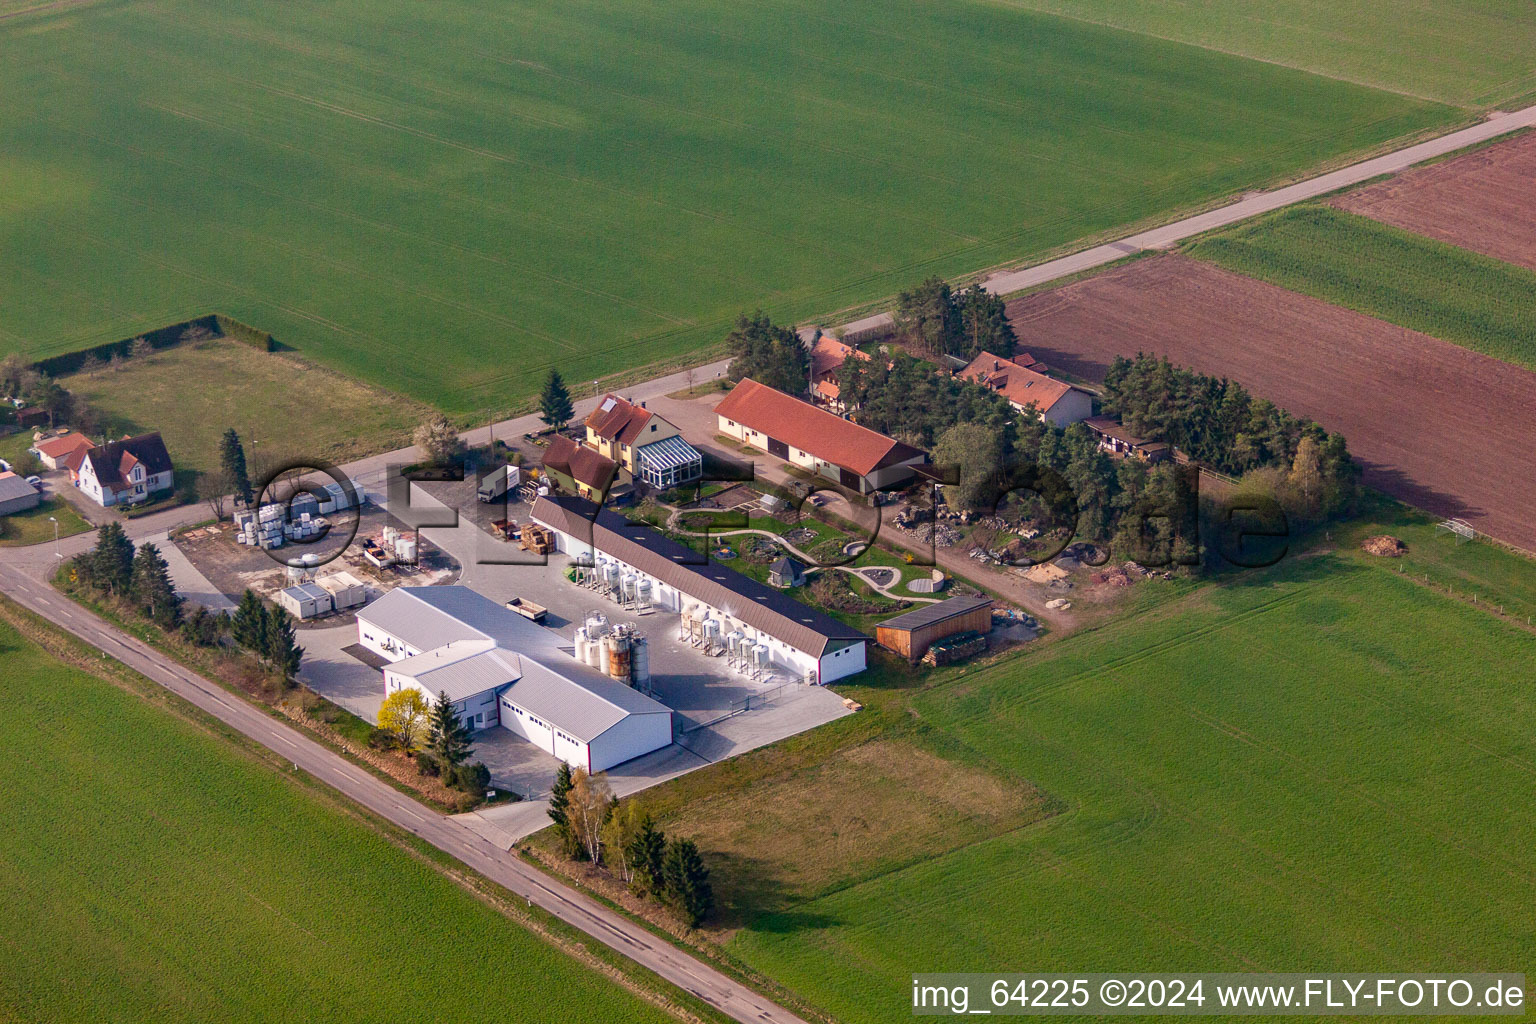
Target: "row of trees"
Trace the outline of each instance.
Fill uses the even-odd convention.
[[[1005,398],[997,392],[961,378],[935,372],[930,364],[899,352],[886,361],[854,359],[845,360],[838,372],[841,399],[853,409],[852,416],[855,422],[925,449],[931,447],[945,431],[959,423],[979,424],[996,434],[1004,449],[1010,448],[1014,411]]]
[[[898,295],[894,318],[898,341],[930,357],[952,356],[969,361],[984,350],[1005,357],[1012,355],[1017,345],[1017,337],[1007,319],[1004,300],[976,284],[957,292],[941,278],[931,277],[914,288]]]
[[[292,617],[285,609],[277,606],[270,606],[251,590],[246,589],[232,617],[231,634],[236,642],[272,669],[286,687],[297,673],[302,661],[303,649],[298,645],[296,631]]]
[[[414,688],[402,688],[385,698],[378,716],[378,731],[389,737],[390,741],[414,756],[421,774],[443,778],[444,783],[474,795],[483,792],[490,783],[490,772],[483,763],[468,761],[474,745],[471,731],[463,723],[445,692],[440,692],[436,700],[430,702],[422,692]]]
[[[775,324],[760,310],[750,315],[742,313],[725,340],[731,362],[726,375],[734,381],[749,377],[765,385],[792,395],[804,394],[809,388],[811,367],[809,352],[793,328]]]
[[[694,841],[684,838],[668,840],[645,809],[634,800],[621,804],[613,795],[604,774],[590,775],[583,769],[562,765],[556,775],[548,811],[568,857],[606,866],[635,893],[654,899],[673,910],[691,927],[696,927],[714,907],[708,870]]]
[[[1199,374],[1148,354],[1139,354],[1134,358],[1116,357],[1105,377],[1104,411],[1117,416],[1132,433],[1174,444],[1199,462],[1227,475],[1241,476],[1259,470],[1283,473],[1292,507],[1287,510],[1316,519],[1332,518],[1351,505],[1355,499],[1359,474],[1342,435],[1328,432],[1315,422],[1293,416],[1270,401],[1253,397],[1237,382]]]
[[[96,546],[72,560],[76,580],[102,593],[126,602],[165,630],[176,628],[182,621],[182,598],[175,590],[167,563],[154,544],[148,543],[135,547],[119,523],[112,522],[100,529]]]
[[[179,629],[184,640],[204,646],[218,646],[227,636],[268,665],[287,685],[300,667],[303,650],[298,644],[292,618],[281,608],[269,608],[252,591],[246,590],[234,614],[212,613],[200,605],[184,614],[184,600],[176,590],[166,560],[154,543],[134,545],[120,524],[112,521],[100,529],[95,547],[71,560],[74,579],[103,595],[122,601],[164,630]]]

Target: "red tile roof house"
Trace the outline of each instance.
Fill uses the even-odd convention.
[[[65,467],[69,459],[77,450],[95,448],[94,442],[82,434],[76,433],[69,433],[37,442],[31,449],[48,469],[59,469]]]
[[[862,493],[899,488],[913,479],[913,466],[926,462],[926,453],[887,436],[858,425],[811,404],[768,387],[746,377],[716,407],[719,432],[759,448],[780,459]]]
[[[958,372],[958,376],[981,384],[1003,394],[1014,408],[1022,411],[1032,404],[1043,419],[1060,428],[1083,420],[1093,415],[1091,394],[1064,382],[1052,378],[1017,361],[1007,359],[983,351],[964,369]],[[1025,354],[1020,358],[1038,366],[1030,355]]]
[[[100,447],[78,450],[70,457],[69,464],[77,487],[102,506],[141,502],[174,487],[173,465],[159,433],[151,433],[108,443]]]
[[[848,358],[854,357],[865,360],[871,359],[870,355],[826,335],[817,338],[810,348],[811,376],[811,393],[814,399],[840,411],[842,406],[840,399],[840,387],[837,381],[838,370]]]

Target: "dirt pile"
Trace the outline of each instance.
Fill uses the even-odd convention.
[[[1362,547],[1366,552],[1379,557],[1399,557],[1407,552],[1407,546],[1400,540],[1389,535],[1376,535],[1368,538],[1362,543]]]

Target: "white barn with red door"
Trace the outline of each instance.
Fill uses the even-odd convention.
[[[665,705],[576,661],[561,636],[463,586],[398,587],[357,613],[359,644],[383,659],[384,695],[409,687],[420,690],[434,701],[445,693],[464,725],[475,730],[501,726],[575,767],[598,772],[670,745],[673,740],[672,712]]]

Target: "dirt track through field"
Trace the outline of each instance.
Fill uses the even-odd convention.
[[[1438,164],[1412,170],[1336,199],[1332,205],[1388,224],[1536,270],[1536,131]]]
[[[1201,372],[1237,379],[1254,393],[1343,434],[1365,468],[1367,484],[1437,514],[1467,518],[1485,533],[1536,552],[1536,375],[1442,341],[1177,255],[1143,259],[1115,270],[1010,302],[1008,312],[1023,348],[1051,366],[1097,381],[1117,354],[1155,353]]]

